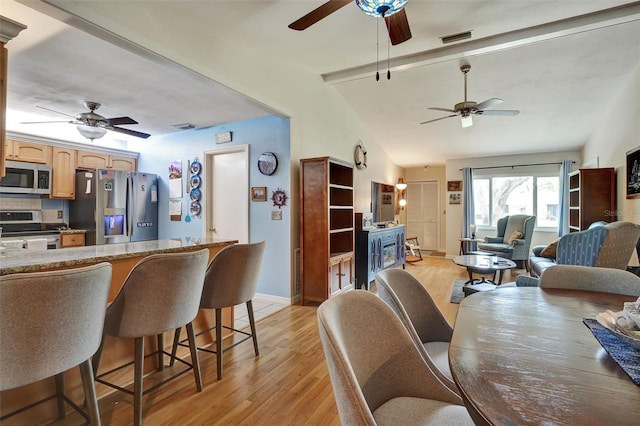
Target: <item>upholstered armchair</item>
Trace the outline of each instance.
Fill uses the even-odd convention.
[[[493,237],[485,237],[485,242],[477,244],[480,251],[493,253],[497,256],[513,260],[517,263],[523,263],[526,270],[529,271],[529,257],[532,237],[536,220],[535,216],[520,214],[507,216],[497,220],[497,236]]]

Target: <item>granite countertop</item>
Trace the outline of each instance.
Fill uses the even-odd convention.
[[[80,229],[61,229],[60,232],[62,234],[71,234],[86,233],[86,230]]]
[[[182,238],[102,245],[77,247],[53,250],[40,250],[28,251],[29,256],[25,256],[26,250],[22,249],[8,249],[0,252],[0,275],[23,272],[32,272],[69,267],[78,266],[161,253],[180,252],[196,247],[201,248],[224,246],[239,242],[235,240],[228,240],[185,237]]]

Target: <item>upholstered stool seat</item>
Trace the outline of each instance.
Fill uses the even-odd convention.
[[[91,266],[46,272],[22,273],[0,276],[0,391],[16,388],[55,376],[56,391],[54,395],[7,414],[0,419],[2,421],[27,409],[54,398],[58,399],[58,420],[66,417],[65,402],[69,404],[93,425],[99,425],[100,421],[94,383],[91,357],[99,347],[113,268],[108,262]],[[65,395],[64,372],[79,365],[88,414]]]
[[[144,337],[149,336],[157,337],[158,345],[157,351],[159,368],[163,367],[163,355],[171,355],[165,352],[161,334],[186,325],[189,338],[191,353],[191,365],[185,362],[193,371],[197,391],[203,390],[192,322],[197,315],[209,254],[207,248],[197,251],[182,253],[167,253],[150,255],[142,259],[133,267],[119,293],[107,309],[101,346],[94,358],[94,370],[96,381],[132,395],[134,400],[133,424],[137,426],[142,424],[142,394],[149,391],[190,370],[187,369],[143,391],[144,343]],[[130,364],[117,367],[98,375],[97,372],[106,335],[121,338],[135,338],[133,392],[107,381],[104,377]]]

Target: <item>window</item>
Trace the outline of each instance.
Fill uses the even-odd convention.
[[[521,214],[536,215],[536,228],[557,228],[559,221],[559,178],[556,173],[552,176],[548,175],[494,176],[479,176],[473,179],[475,222],[479,226],[495,227],[498,219],[507,215]]]

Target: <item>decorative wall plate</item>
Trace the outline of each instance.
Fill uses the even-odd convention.
[[[201,163],[196,160],[194,160],[190,165],[190,172],[193,174],[200,174],[201,168]]]
[[[273,191],[271,199],[273,201],[273,205],[278,207],[279,208],[286,205],[287,196],[283,189],[278,188],[276,191]]]
[[[197,188],[199,187],[201,183],[201,179],[199,175],[192,175],[190,181],[190,182],[192,188]]]
[[[196,188],[193,188],[190,192],[190,196],[191,200],[195,201],[199,201],[201,197],[201,193],[200,189]]]
[[[200,214],[201,210],[201,204],[197,201],[193,201],[190,205],[190,213],[192,216],[196,216]]]

